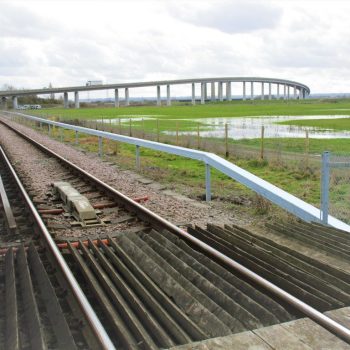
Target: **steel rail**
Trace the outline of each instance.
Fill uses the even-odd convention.
[[[9,231],[14,233],[17,227],[16,223],[7,194],[1,177],[0,175],[0,198],[5,214],[5,218]]]
[[[56,157],[73,169],[80,172],[81,174],[105,189],[109,193],[114,195],[115,199],[129,209],[136,213],[137,216],[159,228],[165,229],[183,238],[211,256],[238,272],[250,280],[262,287],[266,290],[292,306],[331,332],[350,344],[350,330],[289,293],[232,259],[181,229],[170,222],[151,211],[97,178],[39,143],[23,133],[11,127],[10,128],[35,145]]]
[[[90,326],[96,338],[102,349],[116,349],[109,337],[86,297],[72,273],[56,244],[52,238],[41,218],[17,175],[4,151],[0,145],[0,153],[18,186],[28,207],[34,218],[46,242],[61,270],[78,302],[80,307]]]

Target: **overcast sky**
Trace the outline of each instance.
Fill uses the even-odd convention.
[[[233,76],[254,76],[283,78],[298,81],[310,86],[312,92],[350,92],[350,1],[240,1],[236,0],[188,1],[33,1],[20,2],[0,0],[0,87],[7,83],[16,87],[34,88],[47,86],[51,82],[53,86],[82,85],[88,80],[101,80],[105,83],[111,83],[198,77]],[[172,94],[190,94],[190,87],[173,88]],[[140,89],[136,95],[155,95],[154,89]],[[233,95],[242,89],[234,84]]]

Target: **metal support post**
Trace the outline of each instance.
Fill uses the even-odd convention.
[[[205,172],[206,189],[206,202],[211,201],[211,177],[210,166],[209,164],[205,164],[206,170],[205,168],[206,174]]]
[[[51,124],[48,124],[48,134],[51,138]]]
[[[101,157],[102,157],[103,153],[103,140],[101,136],[99,136],[98,139],[98,156]]]
[[[64,132],[63,128],[60,128],[60,141],[63,142],[63,132]]]
[[[330,152],[326,151],[322,153],[322,169],[321,182],[322,180],[321,189],[321,205],[320,218],[324,224],[328,225],[328,221],[329,199],[329,183],[330,171],[329,166]]]
[[[136,169],[139,170],[140,170],[140,146],[138,145],[136,145]]]
[[[196,101],[195,103],[195,83],[192,83],[192,105],[195,105]]]
[[[79,135],[78,131],[75,131],[75,144],[78,145],[79,143]]]

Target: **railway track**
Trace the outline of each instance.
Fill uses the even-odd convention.
[[[82,187],[93,186],[109,203],[116,203],[117,213],[132,213],[136,223],[131,230],[119,229],[109,230],[107,236],[102,233],[73,240],[60,237],[57,243],[65,260],[83,292],[114,345],[124,349],[150,349],[167,348],[200,340],[237,333],[289,321],[307,315],[312,317],[332,331],[347,339],[348,330],[319,313],[350,305],[350,275],[265,239],[239,227],[231,226],[221,227],[209,224],[207,228],[193,227],[186,233],[46,148],[21,134],[48,156],[53,157],[66,169],[65,179],[75,176]],[[37,244],[30,243],[26,251],[22,245],[15,253],[13,247],[8,250],[2,267],[4,276],[14,269],[20,269],[24,262],[41,261],[46,270],[56,270],[55,260],[47,255],[51,250],[42,245],[40,237]],[[53,335],[55,328],[43,301],[37,300],[38,310],[42,310],[49,325],[37,327],[47,331],[48,339],[64,338]],[[86,338],[80,326],[73,336],[75,347],[92,348],[89,341],[102,341],[93,337]],[[46,273],[57,290],[70,290],[59,285],[64,278]],[[7,294],[8,278],[3,278],[3,299]],[[69,318],[84,320],[84,315],[72,313]],[[35,277],[32,283],[34,289],[41,290]],[[278,285],[282,290],[273,288],[266,280]],[[3,340],[8,341],[8,334],[3,330]],[[22,289],[22,279],[15,285]],[[34,275],[34,267],[26,268]],[[290,293],[301,300],[289,298]],[[41,297],[39,292],[33,296]],[[14,326],[10,329],[22,329]]]

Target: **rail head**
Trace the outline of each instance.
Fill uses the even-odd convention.
[[[22,194],[24,200],[28,208],[32,214],[40,230],[46,244],[52,253],[54,257],[73,293],[82,311],[102,349],[115,349],[113,344],[92,307],[81,289],[72,272],[68,266],[61,253],[41,218],[30,198],[17,175],[9,160],[1,146],[0,147],[0,152],[2,157],[5,161],[10,172]]]

